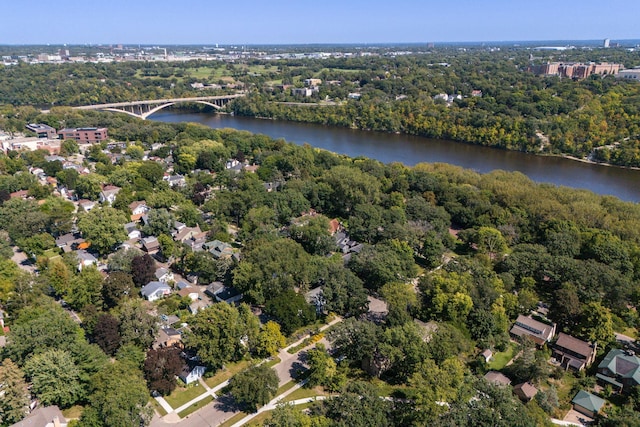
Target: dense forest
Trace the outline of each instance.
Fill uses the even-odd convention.
[[[530,65],[550,61],[617,62],[628,68],[640,65],[640,53],[619,49],[573,49],[557,52],[505,47],[491,51],[483,48],[438,48],[410,55],[395,56],[388,51],[379,56],[265,61],[253,59],[233,63],[194,61],[185,63],[43,64],[0,67],[0,104],[46,108],[58,105],[68,106],[202,94],[220,94],[241,88],[249,91],[249,96],[235,101],[229,108],[236,114],[309,122],[387,132],[400,132],[428,137],[470,142],[505,149],[557,155],[563,154],[624,166],[640,167],[639,126],[640,85],[608,76],[595,75],[585,80],[562,79],[554,76],[537,76],[527,71]],[[303,87],[304,78],[322,79],[318,89],[310,97],[292,96],[289,87]],[[433,100],[439,93],[452,96],[453,101]],[[202,91],[192,88],[193,82],[208,85]],[[3,114],[7,119],[16,114],[7,106]]]
[[[527,340],[513,342],[507,334],[515,318],[544,306],[560,330],[598,345],[598,358],[617,345],[613,331],[637,335],[640,292],[640,206],[589,192],[534,183],[521,174],[498,171],[484,175],[445,164],[420,164],[413,168],[361,158],[351,158],[250,133],[184,123],[172,124],[139,121],[127,116],[54,107],[48,115],[29,107],[4,108],[3,123],[24,124],[31,121],[70,126],[107,126],[112,139],[129,142],[126,148],[96,144],[86,149],[80,164],[91,172],[79,174],[45,158],[45,152],[10,152],[0,157],[0,255],[0,303],[6,314],[7,344],[2,353],[0,384],[15,384],[10,399],[0,399],[0,424],[7,425],[24,415],[29,394],[46,404],[84,409],[75,426],[124,426],[149,424],[153,411],[147,403],[151,391],[170,396],[177,388],[173,350],[151,349],[161,316],[175,315],[189,326],[183,337],[184,348],[197,353],[212,375],[242,361],[263,360],[304,332],[337,315],[341,320],[326,332],[329,349],[321,343],[307,352],[306,386],[330,396],[304,413],[292,406],[281,405],[264,424],[272,426],[412,425],[419,426],[529,426],[550,424],[549,417],[562,417],[577,390],[594,388],[593,372],[574,374],[547,363],[550,351]],[[198,287],[217,280],[244,293],[243,305],[218,303],[192,314],[185,299],[175,295],[151,303],[140,298],[140,288],[153,279],[155,260],[136,249],[120,249],[132,202],[144,200],[151,209],[147,223],[138,227],[144,235],[157,236],[161,257],[177,275],[198,277]],[[270,400],[278,387],[272,371],[263,365],[236,374],[225,391],[240,408],[249,413]],[[511,365],[498,368],[515,382],[531,381],[541,393],[525,405],[508,390],[481,378],[491,367],[478,356],[483,349],[519,355]],[[242,254],[237,260],[220,260],[171,239],[174,221],[206,231],[208,238],[231,244]],[[78,229],[104,268],[79,268],[72,254],[58,255],[54,238]],[[613,397],[598,425],[638,425],[638,390]],[[61,188],[94,202],[107,183],[121,188],[115,203],[83,212],[59,195]],[[344,257],[328,225],[334,218],[358,248]],[[23,271],[11,260],[13,244],[25,251],[38,272]],[[186,185],[171,188],[163,178],[164,172],[185,174]],[[36,167],[57,180],[56,187],[41,183],[29,171]],[[368,296],[384,302],[388,310],[380,316],[370,313]],[[308,291],[321,288],[323,299],[319,309],[303,297]],[[254,172],[229,170],[229,160],[256,167]],[[79,146],[66,143],[62,155],[74,159]],[[251,396],[249,384],[260,384],[260,393]],[[27,189],[26,199],[9,195]],[[79,325],[67,311],[78,313]],[[258,318],[249,306],[267,316]]]

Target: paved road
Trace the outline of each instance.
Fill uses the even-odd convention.
[[[240,411],[235,410],[234,401],[228,396],[219,396],[216,400],[183,419],[179,418],[176,414],[199,399],[199,397],[185,404],[177,411],[172,412],[162,418],[156,415],[152,421],[149,427],[166,427],[170,426],[187,427],[210,427],[217,426],[237,414]],[[278,375],[279,381],[279,387],[292,380],[297,369],[306,369],[304,362],[304,358],[308,349],[317,344],[312,344],[294,354],[290,354],[286,350],[299,344],[304,340],[301,340],[279,351],[278,357],[282,360],[274,367]],[[278,401],[292,392],[300,388],[301,384],[299,384],[281,395],[276,397],[270,404]],[[215,396],[215,392],[226,386],[229,382],[226,382],[206,392]],[[341,318],[337,318],[320,329],[322,331],[335,324],[343,320]],[[324,337],[321,341],[329,349],[329,344]]]
[[[14,253],[11,259],[15,262],[17,266],[27,272],[32,273],[36,273],[36,268],[34,264],[28,259],[27,255],[16,246],[12,246],[13,251]]]

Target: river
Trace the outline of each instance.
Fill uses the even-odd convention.
[[[498,169],[509,171],[519,171],[534,181],[590,190],[598,194],[615,196],[625,201],[640,202],[640,171],[585,163],[564,158],[540,156],[512,151],[495,149],[469,144],[404,135],[372,132],[294,122],[265,120],[212,113],[191,113],[178,110],[165,110],[152,115],[149,119],[165,122],[198,122],[214,128],[233,128],[267,135],[273,138],[281,138],[297,144],[305,144],[354,157],[365,156],[385,163],[398,162],[411,166],[423,162],[440,162],[456,165],[483,173]]]

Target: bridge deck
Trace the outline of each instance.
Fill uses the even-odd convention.
[[[84,106],[72,107],[81,110],[90,110],[110,108],[128,107],[142,105],[151,105],[171,103],[193,102],[204,101],[227,100],[245,96],[245,94],[232,94],[234,95],[211,96],[183,98],[160,99],[154,100],[149,100],[126,102],[103,104],[99,104]]]

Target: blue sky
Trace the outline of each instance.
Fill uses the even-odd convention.
[[[578,2],[531,0],[350,0],[286,1],[280,0],[247,1],[191,0],[0,0],[0,44],[81,44],[85,43],[200,44],[262,44],[432,42],[583,39],[640,39],[640,0],[585,0]]]

